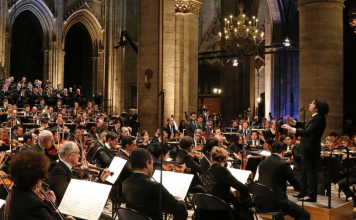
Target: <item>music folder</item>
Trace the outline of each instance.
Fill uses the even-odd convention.
[[[168,171],[163,171],[162,176],[162,180],[163,178],[162,184],[168,191],[168,192],[174,196],[178,196],[183,199],[185,198],[194,175],[190,174],[186,174]],[[160,178],[161,172],[160,170],[156,170],[154,173],[153,178],[155,180],[160,183]]]
[[[91,220],[97,220],[100,216],[108,198],[110,191],[112,187],[111,185],[104,184],[82,180],[72,179],[70,182],[62,200],[59,206],[59,210],[64,214],[79,218]]]

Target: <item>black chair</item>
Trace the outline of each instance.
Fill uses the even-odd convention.
[[[284,215],[282,211],[281,207],[279,203],[279,197],[273,190],[266,186],[259,183],[250,183],[249,188],[252,192],[253,195],[252,200],[252,208],[249,210],[256,215],[257,214],[271,215],[273,220],[277,217],[283,217]],[[255,204],[254,201],[257,196],[260,203]],[[264,201],[263,205],[260,201]]]
[[[118,216],[120,220],[152,220],[152,219],[141,213],[137,211],[132,209],[126,208],[120,207],[122,208],[119,208],[117,212],[118,212]]]
[[[234,216],[233,212],[231,208],[226,202],[215,196],[208,194],[202,193],[198,193],[193,196],[192,202],[196,207],[197,208],[195,213],[196,219],[201,220],[211,220],[215,219],[234,220]]]

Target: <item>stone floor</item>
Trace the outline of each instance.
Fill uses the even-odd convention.
[[[111,202],[109,201],[107,205],[104,207],[102,215],[100,218],[100,220],[108,220],[112,219],[111,216]],[[336,185],[332,185],[332,198],[338,198],[338,186]],[[189,220],[193,219],[191,218],[194,213],[193,210],[188,210],[188,220]],[[342,192],[340,200],[341,199],[345,200],[345,196]],[[354,212],[355,220],[356,220],[356,208],[354,208]],[[287,191],[293,191],[291,187],[288,187]],[[264,219],[259,216],[258,215],[258,219]]]

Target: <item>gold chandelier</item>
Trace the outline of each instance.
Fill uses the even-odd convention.
[[[258,30],[258,20],[254,15],[251,20],[243,14],[244,5],[241,2],[238,6],[239,14],[236,18],[230,15],[230,19],[226,18],[224,19],[225,21],[224,32],[219,32],[220,40],[220,46],[230,54],[242,55],[243,54],[256,52],[259,46],[263,42],[264,36],[264,32]]]

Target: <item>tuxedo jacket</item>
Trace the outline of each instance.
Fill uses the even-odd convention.
[[[301,183],[292,170],[289,163],[284,160],[278,155],[274,154],[268,157],[259,164],[259,177],[258,182],[269,187],[283,200],[288,200],[288,196],[286,195],[287,181],[293,186],[296,191],[299,191],[301,187]],[[257,201],[260,199],[260,202],[262,203],[266,202],[261,198],[256,197]]]
[[[31,189],[27,188],[19,188],[14,186],[7,197],[6,201],[5,210],[5,219],[10,220],[51,220],[55,220],[55,216],[50,207],[43,202]]]
[[[148,216],[153,220],[157,220],[162,219],[162,215],[159,214],[159,206],[160,184],[156,182],[151,180],[150,177],[145,174],[141,173],[133,173],[130,177],[123,182],[123,195],[126,202],[126,207],[133,209]],[[186,220],[187,212],[184,202],[176,200],[167,190],[163,185],[162,187],[162,207],[164,212],[169,213],[174,215],[174,219],[176,219],[176,215],[185,215]]]
[[[317,114],[304,123],[300,122],[297,122],[296,127],[299,128],[304,128],[304,130],[297,129],[296,132],[296,136],[302,136],[300,147],[300,151],[304,158],[308,160],[313,160],[318,157],[320,157],[321,146],[320,142],[323,134],[326,127],[326,120],[324,115]]]
[[[185,136],[189,136],[193,138],[194,138],[194,134],[196,129],[197,129],[196,125],[192,123],[194,122],[190,121],[186,124],[185,129]],[[194,123],[198,123],[197,121]]]
[[[168,139],[170,139],[172,134],[170,128],[170,127],[168,124],[162,129],[167,132],[168,136]],[[174,124],[172,127],[173,133],[176,133],[177,131],[175,128]]]
[[[50,174],[48,182],[49,186],[49,187],[54,193],[58,202],[60,203],[70,182],[71,178],[77,178],[76,174],[72,173],[72,171],[67,167],[65,163],[64,163],[60,160],[53,169]]]

